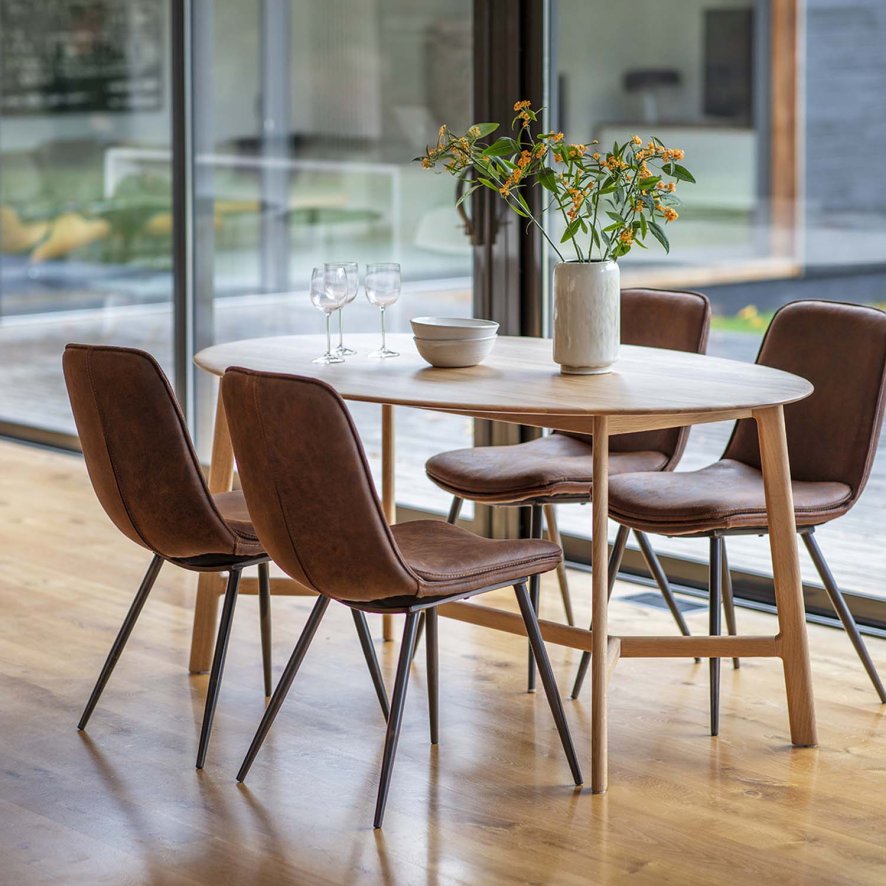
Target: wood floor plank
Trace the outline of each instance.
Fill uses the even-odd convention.
[[[601,798],[574,788],[543,696],[525,694],[525,644],[521,639],[446,619],[440,625],[440,746],[429,746],[423,656],[416,656],[383,834],[372,832],[371,823],[384,730],[350,617],[344,607],[332,606],[245,786],[237,786],[233,777],[263,710],[257,602],[249,596],[238,604],[207,769],[193,770],[207,680],[187,673],[194,577],[166,566],[85,734],[76,733],[76,721],[149,558],[118,534],[96,505],[81,459],[0,442],[0,884],[89,883],[209,884],[458,883],[883,883],[886,874],[886,716],[842,632],[822,627],[809,629],[821,746],[814,751],[790,748],[780,663],[748,659],[737,672],[724,665],[721,736],[707,735],[707,667],[689,661],[621,660],[611,676],[609,793]],[[671,633],[669,613],[623,599],[631,586],[618,585],[610,617],[612,633]],[[311,606],[310,599],[274,598],[274,675],[278,677]],[[584,767],[590,771],[590,693],[565,708]],[[549,650],[564,696],[579,658],[573,650]],[[570,573],[579,624],[589,618],[590,575]],[[740,629],[762,634],[775,631],[772,616],[739,610]],[[544,582],[542,614],[559,619],[561,608],[554,576]],[[396,646],[375,640],[389,686],[396,666]],[[876,664],[886,669],[886,642],[869,640]],[[512,594],[503,591],[487,598],[494,605],[513,607]],[[687,614],[691,630],[703,631],[706,613]]]

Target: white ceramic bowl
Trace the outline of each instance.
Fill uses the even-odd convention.
[[[466,318],[419,317],[410,320],[415,337],[425,340],[458,340],[481,339],[496,335],[499,326],[496,322],[482,319]]]
[[[416,336],[414,339],[417,350],[424,360],[433,366],[440,368],[457,368],[474,366],[483,361],[491,352],[495,343],[495,334],[482,338],[455,340],[435,340],[423,339]]]

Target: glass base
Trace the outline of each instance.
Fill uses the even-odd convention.
[[[358,352],[356,350],[340,345],[334,350],[334,354],[341,357],[352,356],[357,355]]]
[[[380,359],[395,357],[400,357],[399,353],[385,347],[386,348],[381,348],[368,354],[369,357],[376,358],[382,358]]]
[[[313,359],[311,363],[318,364],[333,364],[345,362],[343,357],[338,356],[334,353],[328,352],[318,357]]]

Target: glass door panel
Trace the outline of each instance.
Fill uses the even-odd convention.
[[[699,289],[711,298],[714,315],[708,353],[753,362],[770,316],[780,305],[799,298],[825,298],[883,305],[886,277],[886,213],[861,164],[843,162],[860,144],[874,143],[886,126],[886,106],[868,98],[886,87],[886,74],[873,49],[886,37],[886,9],[879,0],[861,0],[850,7],[824,0],[798,4],[790,0],[687,0],[670,6],[666,16],[654,0],[628,0],[614,7],[599,0],[555,0],[551,31],[552,51],[548,82],[552,95],[552,125],[577,142],[597,137],[604,146],[635,134],[654,135],[686,151],[686,163],[699,183],[680,187],[681,218],[667,228],[673,248],[667,257],[654,243],[648,251],[635,249],[621,261],[623,286]],[[868,527],[880,526],[886,459],[876,460],[868,489],[853,512],[818,532],[835,574],[846,588],[886,598],[886,567]],[[717,459],[725,447],[732,425],[695,426],[678,470],[693,470]],[[740,537],[728,540],[730,564],[738,571],[771,573],[767,539]],[[655,538],[656,549],[664,554],[701,560],[707,557],[705,540]],[[588,509],[563,507],[559,518],[564,532],[581,537],[590,534]],[[801,545],[804,579],[820,583]]]
[[[32,3],[21,0],[0,0],[0,370],[6,383],[0,389],[0,424],[6,432],[69,443],[74,430],[61,372],[61,352],[68,341],[133,345],[153,352],[172,376],[171,248],[170,101],[168,4],[162,0],[108,0],[102,3]]]
[[[441,121],[458,128],[472,124],[472,3],[468,0],[330,0],[321,4],[297,0],[250,5],[232,0],[214,0],[197,18],[195,95],[199,95],[196,150],[198,211],[211,217],[196,240],[206,278],[198,283],[198,344],[255,336],[321,333],[324,320],[308,301],[311,267],[330,261],[374,262],[395,261],[402,265],[403,290],[399,301],[386,311],[389,331],[409,332],[409,318],[420,315],[465,316],[473,313],[473,251],[455,207],[453,179],[428,173],[411,160],[436,138]],[[425,479],[423,465],[428,456],[444,449],[472,445],[473,429],[471,420],[403,409],[398,410],[398,499],[403,506],[444,511],[449,500]],[[360,293],[343,314],[345,334],[379,332],[379,313]],[[351,407],[371,458],[377,463],[380,452],[380,408],[356,403]],[[206,455],[212,411],[210,386],[198,376],[199,412],[198,439]]]

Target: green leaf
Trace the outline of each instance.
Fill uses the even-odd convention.
[[[649,230],[662,246],[665,250],[666,253],[669,253],[670,245],[667,237],[665,233],[658,223],[651,219],[649,221]]]
[[[455,207],[457,208],[468,198],[476,191],[479,189],[480,185],[475,184],[465,191],[457,201]]]
[[[643,190],[647,190],[655,186],[659,182],[661,181],[661,177],[656,175],[641,179],[639,183],[639,188]]]
[[[511,196],[515,198],[522,208],[527,213],[526,217],[531,217],[531,211],[524,197],[517,190],[511,191]]]
[[[580,222],[577,218],[571,221],[565,230],[560,242],[564,243],[575,236],[580,226]]]
[[[689,171],[684,167],[678,164],[672,162],[665,169],[666,172],[679,180],[690,183],[696,183],[695,179]]]
[[[493,182],[486,178],[481,177],[477,179],[482,185],[494,191],[498,192],[499,186]]]
[[[502,137],[497,140],[482,150],[482,155],[489,157],[499,157],[512,155],[518,152],[519,148],[514,139],[507,137]]]
[[[641,232],[643,237],[647,236],[648,232],[648,227],[646,217],[641,213],[639,216],[639,224]]]
[[[627,224],[625,220],[620,214],[612,211],[607,211],[606,215],[623,226]]]
[[[488,123],[481,123],[473,124],[472,128],[476,127],[479,131],[478,139],[484,137],[499,129],[500,125],[499,123],[486,122]]]
[[[557,193],[556,174],[548,167],[541,167],[536,176],[537,181],[547,190],[555,194]]]

